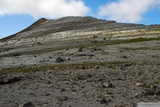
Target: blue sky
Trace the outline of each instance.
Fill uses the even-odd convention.
[[[44,17],[50,19],[55,19],[66,16],[91,16],[103,19],[110,20],[115,20],[118,22],[132,23],[149,24],[160,24],[160,0],[1,0],[0,3],[0,38],[2,38],[18,32],[22,30],[27,27],[40,18]]]

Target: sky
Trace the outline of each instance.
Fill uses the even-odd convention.
[[[95,17],[100,19],[113,20],[118,21],[116,22],[132,23],[143,24],[147,25],[154,24],[160,24],[160,0],[0,0],[0,38],[3,38],[15,33],[16,33],[22,30],[30,25],[40,18],[45,17],[43,18],[52,19],[56,19],[67,16],[90,16]]]

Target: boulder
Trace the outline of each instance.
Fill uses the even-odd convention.
[[[57,57],[56,61],[54,62],[59,63],[64,62],[64,59],[60,57]]]

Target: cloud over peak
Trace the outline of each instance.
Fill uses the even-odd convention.
[[[36,18],[44,17],[51,18],[56,18],[66,16],[82,16],[87,15],[90,11],[90,10],[85,4],[82,0],[1,0],[0,3],[0,16],[7,14],[27,14],[32,16]]]
[[[142,15],[147,12],[150,8],[156,4],[158,0],[117,0],[119,1],[109,3],[101,6],[99,8],[99,12],[98,14],[102,17],[106,17],[110,19],[122,22],[130,22],[134,23],[140,21],[142,19]]]

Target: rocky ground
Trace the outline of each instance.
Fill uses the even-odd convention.
[[[73,49],[69,52],[75,53],[75,57],[71,58],[66,55],[67,51],[63,51],[58,55],[62,57],[62,53],[64,58],[68,60],[57,59],[58,62],[54,59],[54,63],[60,63],[59,65],[63,65],[63,67],[59,66],[48,70],[44,69],[40,70],[27,73],[21,73],[1,75],[0,82],[0,89],[1,97],[0,95],[1,103],[0,101],[2,107],[13,107],[24,106],[26,103],[32,105],[42,107],[65,107],[69,106],[74,107],[101,107],[105,106],[110,107],[118,106],[123,107],[123,106],[130,107],[135,106],[138,102],[147,101],[159,101],[160,89],[160,78],[159,74],[160,66],[160,56],[160,52],[159,41],[148,41],[150,42],[145,42],[126,44],[111,45],[104,47],[96,47],[99,49],[94,52],[90,52],[95,56],[90,55],[88,51],[84,48],[83,52],[77,52],[82,50],[80,49]],[[72,62],[73,66],[66,65],[67,63],[71,63]],[[11,60],[18,60],[20,56]],[[79,63],[82,59],[83,61],[80,65]],[[86,61],[96,61],[95,63]],[[54,54],[49,53],[52,55],[51,57],[54,57]],[[44,57],[50,56],[48,54]],[[78,65],[74,65],[73,62],[76,64]],[[70,58],[70,60],[67,59]]]
[[[80,18],[82,28],[80,28],[76,31],[66,31],[59,32],[60,37],[56,37],[57,33],[51,33],[48,29],[49,34],[46,34],[45,41],[41,41],[42,36],[38,35],[36,41],[33,35],[34,31],[44,31],[43,27],[50,28],[46,26],[47,22],[49,27],[54,25],[54,29],[59,30],[59,23],[65,23],[69,21],[69,24],[73,23],[73,19],[67,18],[64,20],[63,18],[56,21],[52,20],[41,24],[41,26],[34,28],[37,24],[37,23],[15,36],[7,38],[1,40],[0,47],[0,103],[1,107],[135,107],[140,102],[156,102],[160,101],[160,45],[159,30],[155,30],[156,26],[152,26],[154,30],[146,31],[139,33],[138,29],[146,27],[142,25],[135,25],[130,29],[128,25],[124,26],[126,24],[116,24],[116,22],[106,22],[105,24],[110,23],[100,31],[100,24],[98,27],[96,32],[88,28],[82,30],[83,26],[82,18]],[[122,33],[122,29],[119,27],[119,33],[113,32],[112,36],[110,37],[105,33],[108,29],[110,25],[115,26],[123,26],[129,30],[128,32],[132,29],[137,29],[134,33]],[[93,19],[87,25],[96,24],[93,28],[97,27],[97,23],[91,23]],[[128,35],[133,38],[130,39],[126,37]],[[103,23],[104,19],[98,22]],[[43,19],[39,22],[47,21]],[[33,41],[29,41],[29,39],[33,39]],[[137,38],[134,38],[135,34]],[[94,20],[99,21],[95,18]],[[67,24],[62,24],[66,26]],[[146,37],[144,39],[145,33]]]

